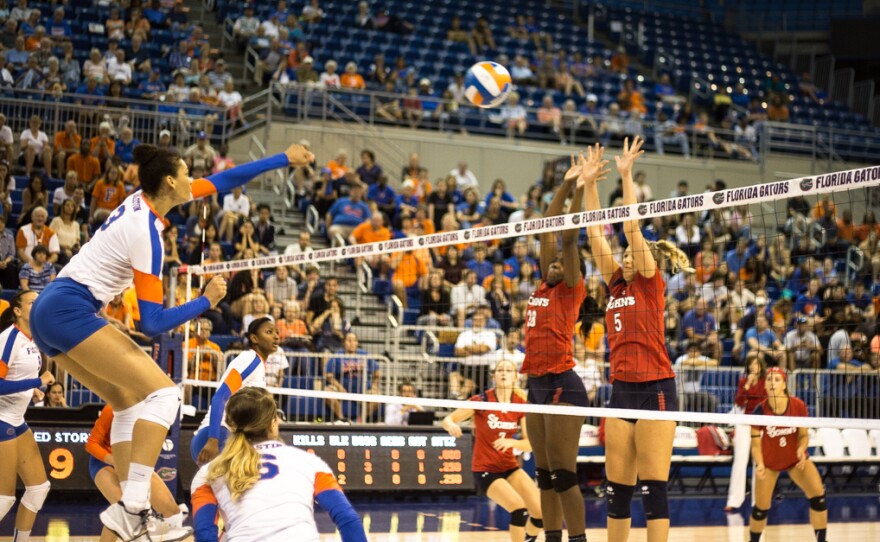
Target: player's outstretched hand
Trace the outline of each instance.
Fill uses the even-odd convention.
[[[442,425],[445,430],[452,436],[456,438],[462,437],[463,433],[461,428],[459,424],[450,421],[444,420]]]
[[[220,276],[214,276],[206,287],[204,294],[211,304],[211,308],[214,308],[220,301],[226,297],[227,289],[227,284],[224,278]]]
[[[615,156],[615,160],[618,172],[623,176],[631,174],[632,168],[634,163],[637,158],[645,153],[641,148],[645,141],[638,136],[632,140],[632,144],[629,143],[629,138],[625,138],[622,151],[619,156]]]
[[[506,452],[514,448],[515,443],[515,439],[507,438],[500,438],[495,440],[492,444],[493,448],[497,451],[502,452]]]
[[[572,153],[570,157],[570,168],[566,172],[564,176],[564,182],[573,182],[577,180],[580,176],[583,163],[582,156],[578,158]]]
[[[197,458],[197,463],[201,466],[206,464],[213,460],[219,454],[219,443],[217,439],[213,438],[209,438],[200,452]]]
[[[611,168],[607,168],[609,161],[604,159],[604,148],[598,142],[595,145],[587,148],[587,155],[585,158],[582,152],[580,155],[581,171],[578,181],[578,188],[583,188],[589,185],[605,180]]]
[[[314,154],[301,145],[295,144],[288,147],[285,151],[291,166],[296,167],[306,166],[312,163],[315,159]]]

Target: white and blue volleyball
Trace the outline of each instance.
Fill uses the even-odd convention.
[[[482,108],[491,108],[502,104],[511,91],[513,86],[510,74],[504,66],[492,61],[483,61],[472,66],[467,72],[464,79],[465,96],[472,104]]]

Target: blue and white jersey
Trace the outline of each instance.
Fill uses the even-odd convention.
[[[207,412],[196,432],[208,429],[210,438],[219,438],[221,426],[227,428],[224,418],[225,406],[230,397],[243,387],[266,387],[265,361],[253,350],[247,350],[238,355],[229,363],[220,380],[220,386],[215,393]]]
[[[19,328],[13,325],[0,334],[0,420],[14,427],[24,424],[24,416],[33,395],[33,389],[38,387],[42,384],[39,375],[42,363],[40,352],[33,340]]]

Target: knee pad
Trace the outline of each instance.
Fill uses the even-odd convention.
[[[157,390],[148,396],[143,402],[143,409],[139,418],[162,426],[166,428],[170,428],[176,420],[181,402],[181,390],[176,386],[172,386]]]
[[[142,411],[143,403],[138,403],[128,408],[113,412],[113,418],[110,433],[110,440],[111,446],[118,443],[131,441],[134,426]]]
[[[6,514],[10,511],[14,505],[16,500],[14,496],[0,495],[0,521],[6,516]]]
[[[826,498],[824,494],[819,496],[809,499],[810,509],[814,511],[821,512],[827,511],[827,507]]]
[[[535,528],[542,529],[543,529],[543,522],[541,518],[538,518],[530,517],[529,520]]]
[[[50,490],[51,484],[47,481],[43,483],[35,486],[27,486],[21,500],[21,504],[29,510],[35,513],[38,513],[42,507]]]
[[[639,481],[640,483],[643,505],[647,520],[664,519],[669,519],[669,513],[667,491],[668,482],[656,480]]]
[[[577,473],[563,469],[557,469],[552,471],[551,478],[553,489],[558,493],[564,492],[573,487],[577,486],[578,482]]]
[[[631,485],[627,485],[609,481],[606,487],[605,495],[606,503],[606,517],[613,519],[627,519],[631,517],[631,503],[634,492],[635,486]]]
[[[540,468],[536,468],[536,477],[537,485],[540,490],[554,490],[552,476],[549,470],[544,469]]]
[[[526,508],[520,508],[510,512],[510,525],[518,527],[525,527],[528,520],[528,512]]]
[[[751,519],[758,521],[762,521],[766,520],[769,509],[762,509],[754,505],[751,512]]]

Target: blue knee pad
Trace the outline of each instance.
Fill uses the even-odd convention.
[[[646,517],[647,520],[664,519],[669,519],[669,514],[667,490],[668,485],[668,481],[652,480],[640,481],[641,494]]]
[[[635,486],[631,485],[620,484],[615,482],[609,481],[606,487],[605,497],[606,499],[606,517],[613,519],[627,519],[631,517],[631,502],[633,497]]]

